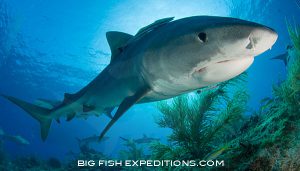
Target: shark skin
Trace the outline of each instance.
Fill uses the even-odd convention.
[[[100,140],[115,122],[131,107],[137,103],[145,103],[167,99],[211,85],[231,79],[245,71],[252,63],[255,56],[259,55],[271,48],[276,41],[278,36],[274,30],[268,27],[255,23],[234,18],[207,16],[194,16],[173,21],[173,17],[161,19],[139,30],[135,36],[129,34],[115,31],[107,32],[106,36],[111,50],[111,62],[99,75],[86,86],[74,94],[65,93],[65,97],[61,103],[50,109],[35,105],[29,103],[11,96],[2,95],[7,99],[20,107],[41,123],[41,134],[43,141],[47,138],[50,126],[53,119],[58,119],[64,116],[70,120],[75,117],[77,113],[82,113],[87,106],[93,112],[101,113],[108,108],[118,107],[114,116],[101,133]]]
[[[61,102],[59,101],[43,99],[37,99],[34,103],[35,105],[46,108],[50,109],[54,108],[54,107],[59,105]],[[76,113],[76,118],[84,118],[82,119],[87,120],[89,116],[94,116],[98,117],[101,115],[98,113],[92,112],[93,110],[88,111],[84,112],[84,105],[83,107],[83,112],[81,113]],[[106,108],[103,112],[105,115],[111,119],[112,119],[112,114],[111,114],[114,109],[114,107],[110,108]],[[58,119],[57,117],[57,122],[60,123],[59,117]]]

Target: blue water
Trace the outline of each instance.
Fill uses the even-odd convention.
[[[273,48],[256,58],[254,64],[248,69],[249,79],[248,86],[251,98],[248,106],[253,110],[257,108],[261,99],[265,97],[271,96],[272,85],[285,77],[286,69],[282,62],[268,59],[285,52],[287,46],[290,42],[286,28],[285,21],[300,21],[300,11],[293,0],[286,1],[282,0],[214,0],[183,0],[179,1],[167,0],[122,0],[117,1],[91,0],[87,1],[73,0],[0,0],[0,4],[5,2],[8,13],[8,26],[6,31],[4,42],[0,44],[0,92],[32,102],[37,98],[56,99],[61,100],[65,92],[74,93],[91,81],[110,62],[110,51],[105,36],[106,31],[119,31],[134,34],[141,28],[159,19],[173,16],[177,19],[190,16],[199,15],[230,16],[257,22],[273,28],[278,32],[279,38]],[[9,142],[5,144],[5,148],[11,156],[24,155],[34,155],[46,158],[53,156],[64,159],[66,153],[71,150],[75,152],[79,151],[76,139],[100,133],[108,121],[107,116],[91,117],[87,120],[75,119],[69,122],[64,121],[60,124],[53,122],[47,141],[43,143],[40,137],[40,130],[39,123],[18,107],[0,98],[0,127],[6,132],[13,135],[19,134],[30,141],[30,146],[22,146]],[[119,137],[138,138],[144,134],[161,139],[164,143],[170,130],[159,128],[155,122],[155,118],[160,114],[154,103],[134,105],[112,128],[108,133],[109,140],[96,147],[107,155],[116,156],[119,150],[123,148],[122,141]],[[1,35],[4,30],[0,30]]]

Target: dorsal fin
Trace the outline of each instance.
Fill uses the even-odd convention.
[[[106,37],[111,50],[111,63],[115,58],[115,57],[121,53],[122,49],[133,36],[129,34],[121,32],[114,31],[110,31],[106,33]]]
[[[140,29],[135,36],[139,36],[144,34],[145,33],[149,32],[156,28],[165,24],[168,23],[174,19],[174,17],[167,17],[169,18],[165,18],[157,20],[149,25],[146,26]]]

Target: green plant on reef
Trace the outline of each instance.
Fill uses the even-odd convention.
[[[228,148],[227,143],[240,133],[239,129],[243,123],[248,97],[247,91],[244,87],[246,75],[245,73],[236,78],[218,85],[216,89],[212,90],[208,90],[198,93],[187,95],[183,95],[175,98],[171,101],[158,102],[158,107],[162,114],[162,117],[157,120],[158,126],[165,128],[170,128],[172,132],[168,139],[170,144],[166,145],[158,142],[151,145],[151,148],[153,152],[152,157],[153,159],[164,160],[190,160],[213,159],[217,158],[222,151]],[[229,91],[230,89],[234,89],[234,91]]]

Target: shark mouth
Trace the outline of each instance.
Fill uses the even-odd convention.
[[[253,63],[254,59],[253,57],[244,57],[242,58],[229,60],[225,60],[214,63],[202,68],[197,70],[194,74],[198,75],[196,76],[202,81],[200,82],[215,83],[225,81],[230,79],[242,73],[243,72]]]
[[[225,60],[214,63],[202,68],[197,70],[197,72],[203,72],[208,68],[215,65],[220,66],[217,64],[225,64],[225,66],[227,62],[227,64],[231,63],[234,63],[244,61],[243,59],[232,59],[233,60]],[[245,59],[252,58],[254,57],[248,57],[244,58]],[[220,67],[222,67],[221,65]]]
[[[225,60],[221,61],[215,63],[217,64],[224,63],[232,61],[233,60]],[[204,72],[208,66],[207,66],[205,67],[204,67],[200,69],[197,70],[197,72]]]

